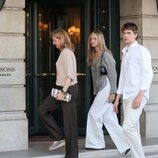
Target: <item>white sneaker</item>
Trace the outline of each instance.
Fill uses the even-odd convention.
[[[53,144],[49,146],[49,150],[53,150],[63,146],[65,145],[65,140],[64,139],[59,141],[55,141],[52,143]]]

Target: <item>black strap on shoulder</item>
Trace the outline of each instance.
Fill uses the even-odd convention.
[[[101,58],[100,65],[103,65],[102,62],[104,52],[101,54]]]

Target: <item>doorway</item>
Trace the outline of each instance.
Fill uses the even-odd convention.
[[[92,30],[97,29],[101,30],[105,37],[107,46],[112,52],[116,61],[116,66],[118,74],[120,70],[120,24],[119,5],[119,1],[111,0],[71,0],[67,1],[63,0],[54,1],[50,0],[26,0],[26,9],[25,7],[26,15],[26,111],[29,122],[29,134],[47,134],[48,132],[41,123],[38,116],[38,108],[42,100],[49,94],[51,89],[55,83],[55,63],[58,56],[57,50],[52,46],[51,35],[51,31],[58,27],[62,27],[71,34],[71,39],[74,43],[76,48],[75,56],[76,54],[77,64],[78,80],[80,93],[78,101],[77,111],[78,113],[78,135],[85,135],[86,123],[88,110],[91,105],[93,99],[92,92],[92,86],[90,70],[87,66],[86,57],[87,42],[89,34]],[[54,114],[57,121],[62,128],[62,118],[61,111],[59,110]],[[76,35],[71,33],[76,31]],[[119,112],[118,117],[122,114]]]
[[[38,134],[47,134],[48,132],[46,128],[41,124],[38,114],[38,108],[43,99],[51,92],[51,88],[55,86],[55,64],[59,54],[57,49],[52,45],[51,35],[51,31],[57,28],[62,28],[66,30],[69,34],[73,43],[74,43],[76,49],[75,54],[77,61],[77,72],[79,88],[79,95],[77,108],[78,116],[78,131],[79,135],[84,135],[86,126],[87,113],[92,101],[91,78],[90,72],[86,62],[86,52],[87,40],[90,30],[90,2],[82,0],[74,1],[68,3],[63,0],[59,0],[58,2],[53,2],[48,0],[44,1],[27,1],[26,14],[26,96],[27,114],[29,122],[29,135]],[[53,114],[56,120],[62,129],[62,113],[60,108]]]

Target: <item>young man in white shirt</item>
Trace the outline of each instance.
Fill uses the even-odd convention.
[[[134,158],[145,158],[141,142],[141,139],[139,125],[139,121],[141,113],[149,98],[149,90],[152,80],[153,75],[151,61],[151,57],[149,51],[143,46],[139,44],[138,44],[137,40],[138,36],[138,28],[136,24],[132,23],[127,23],[122,26],[121,30],[123,35],[123,40],[126,45],[122,52],[122,54],[123,52],[121,69],[117,94],[114,104],[114,111],[117,112],[118,110],[119,100],[122,94],[123,98],[123,109],[124,115],[123,128],[126,138],[131,150],[131,157]]]

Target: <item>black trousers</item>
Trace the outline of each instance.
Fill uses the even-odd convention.
[[[40,106],[39,109],[39,113],[41,120],[45,126],[49,131],[50,135],[53,139],[57,141],[60,140],[65,139],[66,144],[65,148],[66,154],[65,158],[78,158],[78,146],[77,127],[77,114],[76,103],[78,95],[78,85],[76,84],[74,85],[69,87],[67,91],[69,93],[72,95],[72,98],[70,102],[59,101],[52,97],[50,96],[52,95],[47,96]],[[52,112],[54,112],[54,111],[61,106],[62,106],[63,115],[64,129],[64,134],[63,132],[59,127],[53,117]],[[57,87],[58,89],[62,89],[62,87]]]

